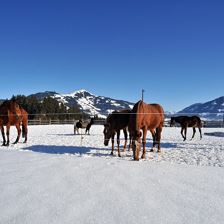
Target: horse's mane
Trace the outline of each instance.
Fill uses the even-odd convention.
[[[126,117],[127,114],[131,114],[131,110],[129,109],[124,109],[119,111],[116,110],[114,111],[110,114],[108,116],[106,119],[106,123],[107,123],[111,124],[115,122],[116,123],[117,123],[125,119],[123,118]],[[129,121],[129,118],[128,119]]]
[[[5,100],[5,102],[4,100],[0,106],[1,107],[7,105],[9,102],[9,100]]]
[[[138,112],[140,107],[143,102],[142,100],[141,100],[137,102],[134,106],[131,112],[130,122],[133,126],[133,129],[136,130],[138,126],[138,122],[136,118],[137,116],[137,112]]]

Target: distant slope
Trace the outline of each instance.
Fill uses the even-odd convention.
[[[178,113],[185,114],[198,114],[205,119],[210,120],[221,120],[223,119],[224,107],[224,96],[223,96],[210,101],[209,101],[205,103],[197,103],[190,106],[178,112]]]
[[[29,96],[35,96],[38,100],[42,101],[46,97],[51,97],[56,99],[60,102],[62,102],[68,107],[79,106],[80,110],[88,114],[93,115],[97,115],[104,118],[110,113],[115,110],[128,109],[133,107],[134,103],[122,100],[119,100],[108,97],[102,96],[98,96],[87,91],[82,89],[69,94],[63,94],[57,93],[53,91],[40,92]],[[224,111],[224,96],[218,98],[208,102],[202,103],[196,103],[178,112],[178,114],[182,114],[191,115],[197,114],[204,119],[209,120],[222,120]],[[166,116],[169,117],[173,114],[167,111],[166,112]]]
[[[107,97],[95,95],[85,90],[79,90],[69,94],[62,94],[54,92],[49,91],[33,94],[29,96],[36,96],[38,100],[42,101],[45,97],[51,97],[56,99],[60,102],[64,103],[65,105],[69,107],[77,106],[81,109],[80,110],[88,114],[95,115],[97,115],[104,118],[111,112],[115,110],[118,110],[130,108],[130,109],[133,107],[134,103],[122,100],[119,100]]]

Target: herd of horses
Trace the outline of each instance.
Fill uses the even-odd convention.
[[[146,138],[148,129],[151,133],[153,142],[151,151],[153,151],[156,146],[158,147],[157,152],[161,152],[160,140],[161,142],[161,134],[164,124],[164,117],[165,119],[164,111],[161,105],[157,104],[147,104],[140,100],[134,106],[132,110],[127,110],[115,111],[107,117],[106,121],[104,125],[104,145],[107,146],[111,138],[112,148],[111,154],[113,155],[114,149],[114,138],[117,133],[117,143],[118,155],[120,158],[120,132],[123,128],[125,138],[124,151],[126,150],[127,144],[127,129],[129,133],[129,151],[132,147],[134,160],[139,160],[139,156],[142,143],[143,149],[141,157],[142,159],[146,159]],[[202,138],[201,130],[202,124],[201,119],[197,116],[180,116],[176,117],[171,117],[170,126],[174,126],[176,122],[180,124],[181,128],[181,134],[185,142],[188,127],[193,127],[193,134],[192,139],[194,138],[196,130],[195,128],[198,127],[200,134],[200,138]]]
[[[157,104],[147,104],[140,100],[134,106],[132,110],[128,109],[112,112],[107,118],[104,125],[104,145],[108,146],[110,138],[112,143],[112,149],[111,153],[113,156],[114,150],[114,138],[117,134],[117,145],[118,155],[120,158],[120,133],[123,129],[125,139],[124,150],[125,151],[127,147],[128,135],[129,132],[129,151],[132,147],[134,160],[139,160],[139,156],[141,149],[141,144],[143,147],[141,158],[146,159],[146,141],[147,131],[151,132],[153,142],[151,152],[157,145],[157,152],[161,152],[160,140],[161,142],[161,134],[164,124],[164,117],[165,119],[164,111],[161,105]],[[6,100],[0,106],[0,125],[3,141],[3,146],[9,146],[9,136],[10,126],[14,125],[16,126],[18,135],[14,144],[18,143],[21,133],[21,125],[22,127],[22,135],[25,139],[24,142],[27,142],[28,124],[28,114],[24,108],[23,108],[13,100]],[[174,126],[175,122],[180,124],[181,128],[181,134],[184,141],[186,140],[187,128],[192,126],[193,130],[192,140],[194,138],[197,126],[200,133],[200,138],[202,138],[201,128],[202,124],[201,119],[197,116],[179,116],[177,117],[171,117],[170,126]],[[91,118],[90,122],[86,123],[79,120],[74,126],[74,134],[79,133],[79,128],[86,128],[85,134],[89,134],[90,128],[94,121],[94,118]],[[6,131],[7,141],[5,137],[4,126],[6,126]]]

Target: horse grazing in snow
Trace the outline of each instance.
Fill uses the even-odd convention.
[[[142,141],[143,147],[143,152],[141,158],[145,160],[146,154],[146,142],[147,130],[151,130],[153,137],[153,149],[157,144],[158,146],[158,152],[160,152],[160,146],[161,134],[163,126],[164,120],[164,111],[162,107],[158,104],[147,104],[142,101],[138,101],[134,106],[131,112],[129,124],[129,128],[131,133],[132,139],[132,144],[134,160],[139,160],[139,155],[141,147],[141,135],[142,137],[141,129],[143,133]]]
[[[104,145],[107,146],[108,146],[110,138],[111,138],[112,142],[112,148],[111,155],[113,155],[114,147],[114,138],[116,133],[117,135],[117,139],[118,155],[120,158],[120,131],[123,130],[125,138],[124,151],[125,151],[127,144],[127,128],[129,123],[130,111],[132,110],[126,109],[125,110],[117,111],[115,111],[108,115],[104,125],[104,132],[103,130],[104,136]]]

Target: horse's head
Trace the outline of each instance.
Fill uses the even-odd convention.
[[[173,127],[175,124],[175,118],[173,117],[171,117],[170,123],[170,127]]]
[[[16,102],[15,100],[7,100],[3,102],[1,106],[1,110],[3,114],[4,114],[8,113],[7,114],[11,113],[12,115],[16,117],[16,119],[20,117],[21,116],[21,112],[20,107]]]
[[[135,133],[133,133],[132,143],[132,147],[133,151],[134,160],[138,160],[137,161],[139,160],[139,155],[141,147],[141,138],[142,134],[141,131],[135,131]]]
[[[104,123],[104,132],[103,130],[104,136],[104,145],[107,146],[108,146],[110,138],[111,138],[112,134],[111,126],[110,123],[106,123],[105,125]]]

